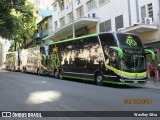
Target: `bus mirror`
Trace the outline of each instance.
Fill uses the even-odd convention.
[[[152,56],[152,60],[155,60],[155,55],[154,51],[148,49],[144,49],[145,51],[145,53],[150,53]]]
[[[112,47],[108,47],[110,48],[118,51],[118,54],[121,60],[123,57],[123,52],[121,48],[113,46],[110,46]]]

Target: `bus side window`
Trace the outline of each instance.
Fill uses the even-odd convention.
[[[118,52],[112,49],[109,49],[109,65],[116,68],[119,68],[118,63]]]
[[[100,35],[100,39],[102,43],[102,46],[118,46],[116,44],[116,40],[114,38],[113,34],[107,33],[109,34]]]

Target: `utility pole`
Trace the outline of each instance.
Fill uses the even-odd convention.
[[[75,38],[75,29],[74,16],[74,5],[73,0],[69,0],[69,2],[72,7],[72,28],[73,34],[73,38]]]

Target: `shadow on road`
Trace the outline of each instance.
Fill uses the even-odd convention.
[[[101,87],[117,88],[120,89],[136,89],[134,88],[139,89],[143,88],[143,85],[138,85],[140,86],[136,85],[138,86],[132,85],[119,85],[107,83],[103,83],[105,84]],[[91,81],[82,80],[70,78],[65,78],[64,81],[69,81],[81,83],[86,84],[92,85],[96,85],[97,86],[95,82]],[[46,74],[42,74],[38,76],[53,78],[53,76]],[[33,75],[37,75],[38,77],[37,73],[31,73],[27,72],[27,74]],[[8,71],[10,74],[12,71]],[[4,71],[2,72],[8,72],[6,71]],[[25,72],[24,74],[26,74]],[[56,79],[55,77],[54,79]]]

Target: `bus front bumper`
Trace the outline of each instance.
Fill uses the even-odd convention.
[[[140,84],[146,83],[147,79],[147,78],[143,79],[121,79],[119,80],[123,83],[126,83],[137,84],[141,83]]]

